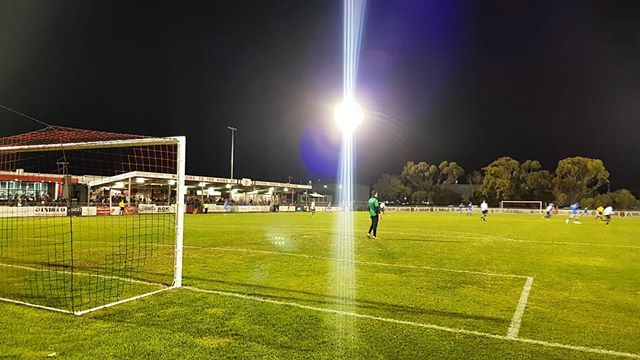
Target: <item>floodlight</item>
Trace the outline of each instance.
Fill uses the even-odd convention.
[[[141,184],[145,183],[145,179],[143,178],[136,178],[136,183]]]
[[[346,99],[335,107],[335,119],[338,126],[342,131],[346,133],[350,133],[354,131],[357,127],[362,122],[364,118],[364,114],[362,108],[352,99]]]

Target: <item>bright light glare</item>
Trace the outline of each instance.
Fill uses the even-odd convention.
[[[338,126],[343,132],[350,133],[354,131],[362,122],[364,118],[364,114],[362,109],[355,101],[346,99],[341,103],[336,106],[335,111],[335,119]]]

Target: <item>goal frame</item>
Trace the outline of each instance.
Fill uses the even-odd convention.
[[[170,286],[149,283],[147,284],[162,286],[160,289],[79,311],[46,306],[18,300],[0,297],[0,301],[58,312],[67,313],[80,316],[89,313],[149,296],[167,290],[182,287],[184,220],[185,205],[184,201],[185,185],[186,151],[186,136],[174,136],[170,137],[146,137],[116,140],[104,140],[79,142],[25,145],[0,145],[0,153],[21,152],[39,152],[69,150],[82,150],[150,146],[159,145],[176,145],[176,213],[173,282]],[[142,281],[132,280],[136,282]]]
[[[538,209],[541,213],[543,210],[543,201],[535,200],[504,200],[499,202],[499,208],[500,212],[503,212],[505,208],[504,209],[504,204],[536,204],[538,205]],[[518,209],[535,210],[532,208],[520,208],[515,207],[510,209]]]

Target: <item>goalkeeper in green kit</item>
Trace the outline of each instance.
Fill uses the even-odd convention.
[[[378,196],[378,192],[374,191],[371,197],[368,201],[369,213],[371,220],[371,224],[368,232],[367,237],[371,238],[376,239],[377,235],[377,228],[379,219],[380,209],[379,202],[377,198]]]

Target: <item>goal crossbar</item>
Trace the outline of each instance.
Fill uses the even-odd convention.
[[[94,149],[129,147],[143,146],[166,145],[171,144],[178,145],[184,137],[167,137],[165,138],[143,138],[135,139],[113,140],[81,142],[63,143],[27,145],[4,146],[0,146],[0,153],[7,152],[28,152],[49,151],[62,150],[60,149],[71,150]]]
[[[534,208],[530,206],[528,207],[521,207],[513,206],[505,207],[505,205],[509,205],[513,204],[515,205],[520,204],[524,204],[535,205],[535,208],[540,210],[541,212],[543,209],[543,203],[542,201],[532,200],[504,200],[499,202],[499,209],[502,210],[506,208],[519,209],[517,208],[528,209],[532,209]]]

